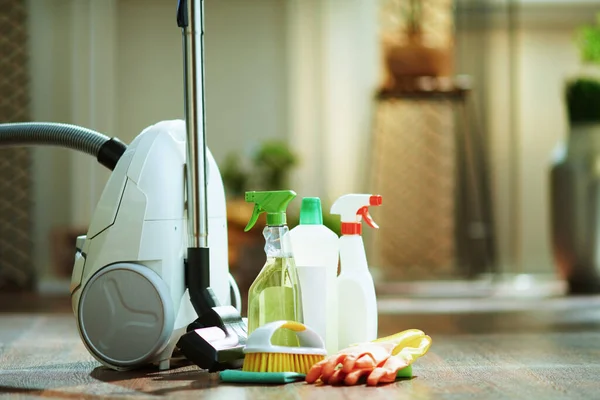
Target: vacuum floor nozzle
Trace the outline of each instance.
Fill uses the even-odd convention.
[[[205,314],[189,325],[188,330],[179,340],[177,346],[185,356],[189,360],[201,368],[212,372],[241,368],[244,358],[244,349],[247,338],[247,327],[237,310],[231,306],[213,307],[211,312]],[[215,321],[222,322],[215,325]]]

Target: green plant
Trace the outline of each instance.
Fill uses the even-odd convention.
[[[571,124],[596,122],[600,122],[600,81],[592,77],[582,76],[567,82],[565,92],[565,99],[567,104],[568,118]],[[595,25],[586,25],[578,28],[576,32],[576,43],[579,49],[581,59],[584,63],[593,64],[600,64],[600,13],[597,17]]]
[[[595,25],[588,25],[580,27],[577,31],[576,36],[576,40],[580,51],[580,55],[583,62],[596,64],[600,63],[600,14],[599,14]]]
[[[239,197],[243,197],[247,187],[249,176],[247,172],[246,173],[241,165],[241,159],[239,155],[235,153],[230,153],[224,161],[221,168],[223,181],[227,195],[234,198]]]
[[[600,122],[600,83],[597,79],[581,77],[567,83],[566,90],[566,98],[569,122],[572,124],[595,122]]]
[[[323,218],[323,224],[334,232],[339,236],[341,235],[341,225],[340,216],[327,213],[324,213]]]
[[[287,188],[288,184],[288,176],[291,169],[298,164],[298,158],[290,149],[285,142],[277,141],[268,141],[263,143],[254,157],[254,165],[262,176],[262,183],[261,181],[262,190],[281,190]]]
[[[422,0],[408,0],[408,9],[404,13],[404,17],[407,23],[407,33],[411,36],[417,35],[421,33],[422,15]]]
[[[227,155],[221,166],[221,171],[226,193],[229,198],[236,198],[243,197],[245,192],[249,190],[280,190],[288,188],[288,175],[292,168],[298,164],[298,159],[295,153],[292,152],[285,142],[277,141],[267,141],[262,143],[257,152],[253,155],[251,169],[243,164],[243,159],[237,152],[233,152]]]

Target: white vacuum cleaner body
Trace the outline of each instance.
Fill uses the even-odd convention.
[[[186,288],[184,265],[188,240],[185,204],[186,125],[182,120],[160,122],[144,130],[129,146],[118,162],[101,196],[86,235],[78,238],[76,257],[71,284],[72,305],[80,335],[89,352],[100,362],[113,369],[132,369],[148,364],[158,364],[160,369],[167,369],[176,344],[188,325],[197,318]],[[208,217],[210,256],[210,285],[222,305],[231,305],[231,291],[235,292],[235,307],[240,308],[239,292],[229,273],[225,194],[219,170],[211,153],[207,152]]]

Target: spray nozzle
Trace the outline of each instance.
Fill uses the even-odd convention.
[[[368,211],[368,207],[367,206],[360,208],[357,213],[357,215],[361,216],[369,226],[375,229],[378,229],[379,227],[375,222],[370,215]]]
[[[245,197],[245,201],[249,203],[255,203],[251,219],[245,229],[245,231],[249,231],[256,223],[261,213],[266,212],[267,214],[267,226],[282,226],[286,224],[286,210],[289,203],[291,201],[296,197],[296,192],[289,190],[283,190],[281,191],[258,191],[246,192]]]
[[[370,206],[378,206],[382,204],[382,195],[371,195],[369,199],[369,204],[370,205],[361,207],[357,212],[357,215],[363,218],[368,225],[374,229],[378,229],[379,227],[372,218],[369,213],[369,207]]]
[[[343,234],[360,234],[361,230],[360,223],[362,219],[372,228],[378,229],[379,227],[372,218],[369,213],[369,206],[378,206],[382,204],[382,196],[378,195],[360,194],[351,194],[340,197],[334,204],[331,209],[331,214],[339,214],[341,218]]]

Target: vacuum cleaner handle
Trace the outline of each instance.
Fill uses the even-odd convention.
[[[182,30],[184,66],[184,100],[187,140],[186,145],[187,159],[186,163],[188,227],[189,241],[188,246],[192,248],[208,248],[208,228],[206,158],[205,110],[204,56],[203,41],[203,0],[179,0],[179,6],[177,14],[178,23]]]
[[[187,139],[186,144],[186,194],[189,237],[186,265],[186,284],[189,290],[191,302],[199,318],[188,326],[188,332],[181,337],[177,345],[185,356],[200,367],[212,371],[239,367],[244,357],[243,349],[247,338],[247,328],[238,310],[231,306],[220,307],[215,295],[210,287],[210,262],[208,243],[208,225],[206,159],[204,55],[204,0],[178,0],[177,22],[182,31],[184,63],[184,101]]]
[[[186,269],[186,279],[190,292],[192,304],[199,316],[218,304],[214,295],[209,289],[210,280],[209,271],[208,224],[206,162],[205,105],[204,75],[203,10],[204,0],[179,0],[177,12],[177,22],[182,31],[182,37],[184,64],[184,100],[186,127],[186,192],[188,236],[188,249]]]

